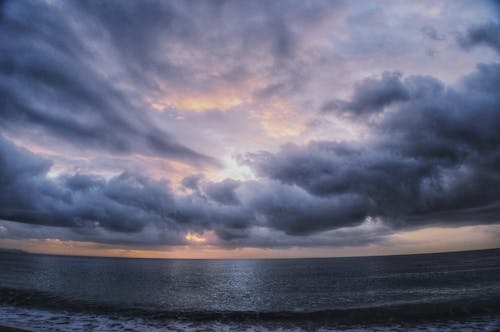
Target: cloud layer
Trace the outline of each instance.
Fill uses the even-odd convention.
[[[382,1],[368,5],[341,1],[283,2],[86,1],[2,1],[0,11],[0,239],[51,238],[145,248],[194,244],[188,234],[197,234],[201,243],[225,248],[246,247],[275,248],[279,247],[350,246],[383,242],[387,235],[425,227],[499,224],[500,220],[500,117],[499,11],[497,2],[482,2],[477,6],[458,1],[422,2],[414,6]]]

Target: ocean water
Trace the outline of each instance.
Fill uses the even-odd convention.
[[[374,257],[268,260],[171,260],[70,257],[13,253],[0,253],[0,324],[22,327],[37,331],[298,331],[332,331],[392,330],[397,331],[446,330],[493,331],[500,328],[500,249],[493,250],[438,254]]]

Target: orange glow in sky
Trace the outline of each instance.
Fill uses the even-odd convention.
[[[500,232],[500,224],[490,226],[468,226],[456,228],[440,228],[436,227],[405,232],[389,235],[384,243],[333,248],[322,247],[308,248],[292,247],[277,249],[253,248],[244,248],[226,249],[204,244],[206,238],[191,232],[185,235],[186,240],[192,243],[191,245],[176,246],[150,249],[128,248],[121,248],[117,246],[78,241],[68,241],[56,239],[42,239],[21,240],[1,239],[0,246],[4,247],[24,250],[35,253],[63,255],[100,256],[121,257],[148,258],[201,259],[224,259],[283,258],[306,257],[336,257],[359,256],[405,254],[428,253],[443,251],[453,251],[486,249],[498,247],[497,236]]]

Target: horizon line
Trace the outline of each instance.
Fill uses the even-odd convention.
[[[320,259],[330,259],[353,258],[378,257],[404,256],[425,255],[447,254],[471,252],[500,250],[500,246],[498,247],[477,249],[461,250],[438,251],[434,252],[403,253],[399,254],[384,254],[368,255],[324,256],[296,257],[271,257],[239,258],[235,257],[215,258],[186,258],[174,257],[170,258],[166,257],[143,257],[121,256],[82,255],[47,253],[35,252],[13,248],[4,248],[0,247],[0,254],[4,253],[23,254],[31,255],[52,256],[83,258],[122,259],[147,260],[291,260]]]

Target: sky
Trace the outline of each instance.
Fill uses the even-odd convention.
[[[198,1],[70,0],[0,1],[0,248],[15,248],[39,253],[170,258],[253,258],[373,255],[500,248],[500,1]]]

